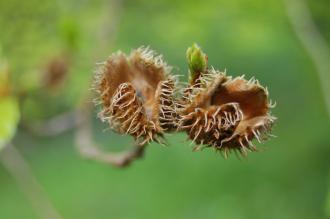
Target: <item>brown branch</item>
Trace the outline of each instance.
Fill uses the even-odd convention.
[[[115,153],[102,151],[100,146],[95,143],[92,135],[91,120],[91,113],[93,105],[90,101],[86,101],[87,103],[83,104],[75,110],[73,111],[62,114],[42,123],[37,123],[32,126],[29,126],[28,129],[38,136],[47,136],[45,137],[55,136],[72,129],[75,129],[75,145],[80,154],[85,158],[98,161],[107,164],[113,165],[119,167],[124,167],[129,165],[134,160],[139,158],[143,155],[145,146],[134,145],[132,149],[124,152]],[[85,98],[88,100],[91,98]]]
[[[134,145],[132,149],[122,152],[115,153],[111,152],[106,152],[102,151],[100,147],[95,143],[92,135],[91,120],[90,122],[91,107],[81,107],[80,111],[77,115],[77,121],[80,125],[77,128],[75,135],[75,144],[77,149],[83,157],[89,159],[98,161],[103,163],[112,165],[118,167],[124,167],[129,165],[133,161],[143,156],[145,146]]]
[[[327,109],[328,115],[330,118],[330,97],[329,93],[330,89],[330,51],[329,46],[327,42],[317,27],[313,19],[310,11],[304,0],[283,0],[289,20],[297,36],[314,63],[316,68],[322,89],[324,99]]]
[[[1,151],[0,156],[0,161],[3,165],[16,181],[18,185],[23,192],[29,200],[32,205],[33,209],[40,219],[61,219],[62,217],[47,197],[43,190],[42,186],[39,183],[33,174],[28,164],[20,153],[13,145],[9,144]]]

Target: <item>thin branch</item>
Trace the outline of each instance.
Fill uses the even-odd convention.
[[[132,149],[122,152],[117,153],[109,152],[102,151],[100,147],[95,143],[92,135],[91,120],[90,121],[91,113],[91,107],[81,107],[80,111],[77,115],[77,121],[80,125],[77,128],[75,135],[75,144],[77,149],[83,157],[89,159],[98,161],[103,163],[112,165],[118,167],[125,167],[129,165],[133,161],[143,156],[145,146],[134,145]]]
[[[59,213],[55,208],[44,192],[41,186],[33,174],[28,164],[20,153],[13,145],[9,144],[4,148],[0,154],[0,161],[3,165],[16,181],[18,185],[23,192],[30,201],[35,212],[40,219],[62,219],[62,217]]]
[[[120,21],[122,12],[122,4],[123,4],[122,0],[107,0],[104,4],[104,13],[103,11],[104,16],[103,21],[98,29],[98,38],[97,43],[98,43],[96,51],[97,55],[102,55],[100,56],[108,55],[109,51],[107,50],[113,46],[117,38],[117,34]]]
[[[322,89],[324,99],[327,109],[328,115],[330,118],[330,97],[329,93],[330,89],[330,51],[329,46],[327,42],[318,29],[313,19],[310,11],[304,0],[283,0],[287,13],[290,22],[297,36],[301,42],[307,52],[313,61],[316,68]]]
[[[129,165],[133,161],[139,158],[143,155],[145,146],[134,145],[132,149],[127,151],[118,153],[106,152],[102,151],[99,146],[95,143],[92,135],[91,120],[92,103],[88,101],[90,99],[86,96],[85,104],[83,104],[73,111],[62,114],[42,123],[38,123],[28,127],[30,131],[39,136],[47,136],[45,137],[55,136],[72,129],[75,129],[75,145],[80,154],[85,158],[120,167],[124,167]]]

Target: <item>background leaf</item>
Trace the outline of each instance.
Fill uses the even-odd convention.
[[[12,138],[15,135],[20,116],[18,104],[16,98],[12,97],[4,97],[0,99],[0,151]]]

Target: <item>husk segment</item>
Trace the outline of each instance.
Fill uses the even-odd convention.
[[[158,126],[164,131],[169,132],[177,129],[177,118],[178,116],[176,110],[176,101],[175,97],[176,89],[176,78],[173,76],[169,76],[167,80],[160,83],[159,84],[156,93],[157,101],[155,104],[155,110],[154,115],[159,118],[158,119],[154,118],[154,120],[158,122]]]

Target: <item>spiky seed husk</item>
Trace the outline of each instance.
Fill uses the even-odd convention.
[[[254,138],[261,142],[267,139],[270,133],[275,117],[271,116],[269,112],[270,106],[268,102],[268,91],[260,85],[258,81],[254,79],[247,81],[242,77],[238,77],[233,79],[218,71],[211,69],[203,73],[195,82],[185,89],[185,95],[181,103],[182,107],[179,112],[180,116],[178,128],[187,132],[190,138],[198,145],[204,145],[207,147],[212,147],[223,152],[226,158],[228,152],[235,150],[239,151],[242,155],[246,155],[246,151],[255,151],[256,149],[252,142]]]
[[[141,47],[135,50],[128,56],[121,52],[116,53],[110,56],[108,60],[102,64],[96,75],[94,88],[99,94],[99,101],[102,106],[102,111],[98,114],[102,120],[108,122],[112,129],[122,134],[128,134],[134,137],[141,146],[152,140],[159,141],[165,131],[173,130],[176,126],[174,122],[176,116],[174,98],[176,79],[174,76],[170,75],[171,69],[163,60],[161,56],[157,56],[151,49]]]

